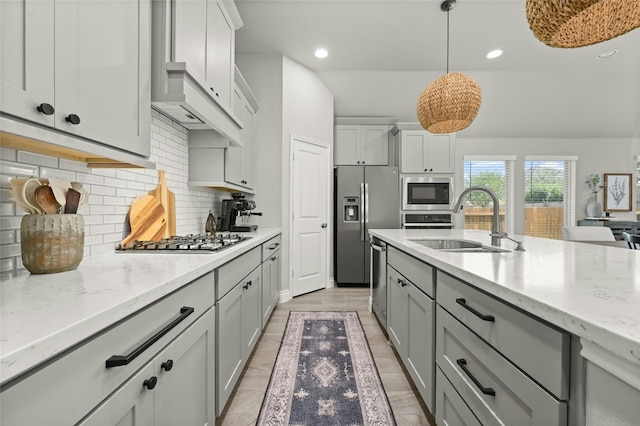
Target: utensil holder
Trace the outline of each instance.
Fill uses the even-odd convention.
[[[21,228],[21,244],[22,262],[26,269],[33,274],[43,274],[67,271],[75,269],[83,259],[84,245],[84,221],[82,216],[78,214],[28,214],[22,217]]]

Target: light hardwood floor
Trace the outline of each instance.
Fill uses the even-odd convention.
[[[433,419],[417,396],[373,314],[368,311],[369,288],[334,287],[297,297],[286,303],[278,305],[265,329],[263,334],[224,411],[216,424],[226,426],[254,425],[256,421],[269,382],[271,371],[275,362],[290,311],[357,311],[367,337],[378,370],[398,425],[425,425],[434,424]]]

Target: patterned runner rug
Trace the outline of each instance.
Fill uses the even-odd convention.
[[[357,312],[291,312],[258,420],[256,425],[396,425],[395,420],[367,342]]]

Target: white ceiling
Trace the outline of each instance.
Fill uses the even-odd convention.
[[[478,117],[470,127],[460,132],[459,137],[536,137],[619,138],[640,137],[640,29],[597,45],[574,49],[559,49],[546,46],[535,38],[528,27],[524,0],[460,0],[450,14],[449,70],[467,73],[481,85],[483,101]],[[245,25],[236,33],[236,54],[268,53],[284,55],[316,72],[335,97],[335,116],[395,117],[400,121],[416,121],[415,106],[420,92],[432,81],[446,71],[447,14],[440,10],[440,0],[283,0],[234,0]],[[486,52],[497,48],[504,50],[504,56],[494,60],[485,59]],[[616,48],[621,52],[608,59],[596,59],[597,53]],[[329,50],[329,56],[322,60],[315,58],[312,53],[318,46]]]

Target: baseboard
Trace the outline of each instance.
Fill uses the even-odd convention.
[[[330,277],[327,285],[326,288],[331,288],[335,287],[335,281],[334,277]]]
[[[288,289],[284,290],[281,290],[280,293],[279,303],[285,303],[291,300],[292,298],[291,293],[292,292]]]

